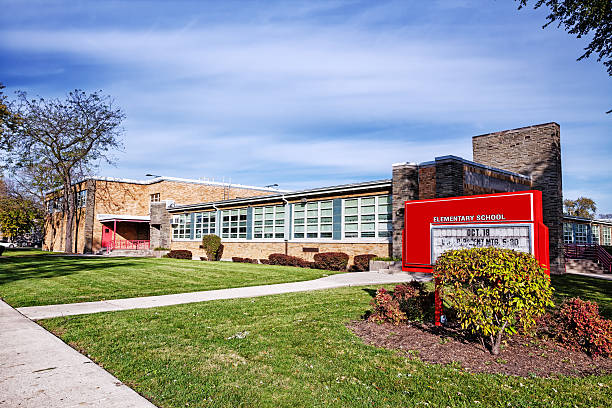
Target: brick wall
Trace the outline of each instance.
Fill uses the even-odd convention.
[[[150,195],[160,193],[160,200],[173,200],[178,205],[182,205],[224,200],[224,199],[245,198],[254,196],[269,195],[273,192],[267,191],[231,187],[227,188],[222,186],[193,183],[180,182],[164,180],[160,182],[152,184],[146,186],[145,200],[147,204],[150,200]]]
[[[419,169],[419,199],[431,199],[436,197],[436,169],[435,165],[429,165],[425,166],[420,166]]]
[[[531,176],[533,188],[542,191],[543,201],[544,223],[549,229],[550,254],[551,272],[559,274],[564,272],[562,217],[563,213],[562,177],[560,135],[560,126],[554,122],[532,126],[477,136],[472,139],[474,161],[483,164]]]
[[[388,257],[391,253],[391,244],[383,243],[297,243],[287,243],[287,255],[296,256],[310,261],[314,260],[315,253],[311,252],[304,252],[303,248],[317,248],[321,252],[343,252],[349,255],[349,265],[353,265],[353,259],[355,255],[366,254],[373,254],[383,257]],[[285,253],[285,242],[252,242],[223,242],[224,248],[222,259],[229,260],[233,257],[245,257],[257,259],[262,259],[266,258],[273,253]],[[195,259],[206,256],[204,250],[199,248],[201,242],[187,241],[173,241],[170,248],[174,250],[183,249],[192,251]]]
[[[463,196],[464,194],[464,178],[463,161],[458,158],[436,158],[435,161],[435,186],[436,198],[441,198]]]
[[[519,191],[529,190],[531,187],[531,180],[529,179],[510,174],[508,174],[474,165],[464,164],[464,195],[490,194],[495,193]]]

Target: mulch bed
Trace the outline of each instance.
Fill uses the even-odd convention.
[[[379,324],[363,320],[352,322],[346,326],[368,344],[389,349],[395,349],[428,363],[447,365],[448,364],[460,364],[461,368],[468,372],[479,373],[498,373],[526,377],[530,376],[547,377],[559,375],[572,376],[602,375],[612,373],[612,358],[599,357],[593,358],[583,352],[568,350],[552,340],[515,336],[507,340],[499,354],[495,357],[475,339],[467,337],[460,329],[449,327],[436,327],[430,324],[403,324],[396,326],[389,323]]]

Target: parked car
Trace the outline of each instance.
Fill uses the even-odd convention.
[[[2,246],[6,248],[15,248],[16,246],[16,244],[14,242],[0,241],[0,246]]]

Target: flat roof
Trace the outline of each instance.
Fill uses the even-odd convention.
[[[97,214],[98,221],[103,222],[117,221],[120,222],[150,222],[150,216],[144,216],[124,214]]]

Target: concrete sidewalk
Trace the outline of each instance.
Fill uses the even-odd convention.
[[[65,316],[155,307],[224,299],[254,297],[296,292],[308,291],[353,286],[359,286],[407,282],[416,279],[413,275],[406,273],[398,273],[390,274],[374,272],[357,272],[339,274],[308,281],[225,289],[135,298],[128,298],[104,301],[27,307],[18,308],[17,310],[31,319],[35,320]]]
[[[155,408],[155,406],[86,357],[82,355],[2,301],[0,302],[0,407],[45,408],[88,407],[125,408]]]

